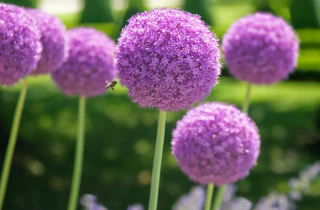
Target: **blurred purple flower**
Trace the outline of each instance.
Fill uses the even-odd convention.
[[[271,193],[266,197],[262,198],[259,202],[255,207],[254,210],[294,210],[296,209],[295,205],[286,195],[280,194],[273,192],[275,193]]]
[[[203,187],[197,186],[198,187],[193,187],[189,193],[180,197],[176,204],[175,203],[172,209],[175,210],[202,210],[205,200],[205,191]]]
[[[204,184],[212,183],[219,186],[232,183],[248,175],[249,171],[256,163],[260,150],[260,137],[255,123],[249,118],[247,114],[242,112],[234,106],[217,102],[204,104],[187,112],[183,119],[178,121],[176,129],[173,131],[172,148],[172,153],[176,158],[181,169],[188,175],[191,180]]]
[[[293,200],[298,200],[302,199],[302,194],[308,194],[310,189],[310,184],[311,186],[312,181],[318,177],[320,173],[320,162],[316,162],[300,172],[299,177],[300,178],[293,178],[289,180],[289,185],[291,189],[289,195]]]
[[[40,32],[37,26],[35,19],[28,14],[24,9],[13,5],[0,3],[0,77],[0,85],[12,85],[17,82],[31,72],[36,66],[38,61],[39,61],[42,48],[40,41]]]
[[[66,29],[62,22],[58,18],[53,15],[48,14],[40,10],[36,9],[28,9],[29,14],[31,15],[36,19],[41,32],[41,42],[43,49],[41,56],[36,68],[30,74],[36,75],[49,73],[55,70],[60,67],[67,57],[68,50],[67,35]]]
[[[217,80],[220,73],[220,53],[216,36],[212,33],[199,16],[175,9],[155,9],[151,11],[139,14],[131,18],[128,25],[123,29],[115,52],[116,68],[119,72],[121,83],[129,88],[129,95],[135,103],[137,103],[142,107],[155,107],[167,111],[175,111],[181,109],[186,109],[192,106],[196,102],[202,101],[210,92],[211,88],[217,84]]]
[[[80,204],[86,209],[84,210],[109,210],[107,209],[97,202],[97,200],[96,196],[94,196],[90,194],[86,194],[82,196],[80,200]]]
[[[238,197],[228,201],[230,202],[223,203],[220,209],[221,210],[250,210],[252,206],[252,203],[248,200],[244,198],[240,197]]]
[[[128,206],[128,209],[126,210],[144,210],[144,207],[140,204],[136,204]]]
[[[293,72],[296,65],[299,51],[299,42],[292,27],[281,18],[268,13],[256,13],[242,18],[232,25],[223,37],[222,48],[225,54],[225,59],[230,72],[234,76],[238,79],[256,84],[271,84],[287,78],[289,74]]]
[[[69,47],[69,56],[62,66],[52,73],[52,77],[60,89],[68,96],[74,95],[78,95],[86,97],[101,95],[105,92],[106,81],[111,82],[115,76],[115,70],[113,64],[112,54],[115,48],[115,43],[103,33],[90,28],[77,28],[68,31]]]

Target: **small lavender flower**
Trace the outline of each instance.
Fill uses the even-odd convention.
[[[299,178],[293,178],[289,180],[289,185],[291,188],[290,192],[289,194],[291,198],[295,200],[299,200],[302,198],[302,194],[308,194],[310,189],[310,186],[312,182],[315,178],[319,176],[320,172],[320,162],[317,162],[313,164],[300,172]]]
[[[242,18],[233,24],[226,33],[223,38],[222,48],[225,54],[225,59],[230,72],[232,75],[241,80],[250,82],[256,84],[271,84],[287,78],[289,74],[293,72],[297,62],[299,47],[299,43],[292,27],[282,19],[271,14],[267,13],[257,13]]]
[[[193,187],[189,193],[180,197],[176,204],[174,204],[173,209],[174,210],[201,210],[203,207],[205,200],[205,191],[203,187],[197,186],[198,187]]]
[[[68,96],[74,95],[78,95],[86,97],[100,95],[105,92],[106,81],[110,82],[110,81],[114,80],[115,74],[115,70],[113,66],[113,61],[112,54],[115,48],[115,43],[103,33],[90,28],[78,28],[68,31],[69,47],[69,57],[57,70],[52,73],[52,77],[60,89]]]
[[[41,56],[36,68],[30,73],[34,75],[44,74],[52,72],[62,65],[67,57],[68,49],[66,28],[63,24],[58,18],[53,15],[48,14],[40,10],[36,9],[28,9],[29,14],[33,16],[36,19],[41,32],[41,42],[43,49]]]
[[[222,204],[220,210],[250,210],[252,206],[252,203],[248,200],[244,198],[240,197],[238,197],[226,203]]]
[[[39,61],[42,48],[40,41],[40,32],[37,26],[35,19],[28,14],[24,9],[13,5],[0,3],[0,77],[0,85],[12,85],[17,82],[31,72],[36,66],[38,61]]]
[[[228,185],[227,184],[226,189],[224,193],[223,199],[223,203],[226,203],[232,200],[235,196],[235,194],[237,190],[237,186],[234,184],[230,184],[232,185]]]
[[[212,183],[219,186],[232,183],[248,175],[249,171],[256,163],[260,150],[260,137],[256,125],[247,115],[231,105],[216,102],[204,104],[187,112],[183,119],[178,121],[176,129],[173,131],[172,148],[172,153],[176,158],[181,169],[188,175],[191,180],[204,184]]]
[[[86,209],[84,210],[109,210],[107,209],[103,206],[97,202],[97,200],[96,196],[90,194],[86,194],[82,196],[80,200],[80,204]]]
[[[119,72],[119,76],[121,83],[129,89],[129,96],[142,107],[155,107],[165,111],[172,111],[189,108],[194,103],[202,100],[210,93],[210,89],[217,84],[217,79],[220,73],[220,55],[217,38],[210,31],[199,16],[175,9],[155,9],[149,12],[145,12],[134,16],[129,20],[129,24],[122,30],[115,53],[116,68]]]
[[[254,210],[295,210],[296,208],[295,204],[285,195],[277,193],[273,192],[275,193],[272,193],[266,197],[262,198],[259,202],[255,207]]]
[[[140,204],[136,204],[128,206],[127,210],[144,210],[144,207]]]

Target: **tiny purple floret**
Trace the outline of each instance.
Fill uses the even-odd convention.
[[[225,54],[225,60],[229,70],[232,75],[240,80],[246,81],[255,84],[263,84],[268,85],[288,78],[289,74],[293,72],[296,66],[299,52],[299,42],[293,29],[290,25],[281,18],[268,13],[257,13],[243,17],[232,25],[224,36],[222,43],[222,48]]]
[[[30,73],[36,66],[38,61],[39,61],[42,48],[40,41],[40,33],[35,19],[31,16],[22,8],[13,5],[0,3],[0,85],[13,85]]]
[[[184,116],[182,120],[178,121],[176,129],[173,131],[172,148],[172,152],[176,159],[182,171],[187,174],[190,179],[201,184],[207,184],[212,183],[219,186],[233,183],[240,179],[245,177],[249,174],[249,170],[256,164],[258,156],[260,152],[260,137],[257,127],[253,121],[249,118],[247,114],[242,112],[234,106],[217,102],[203,104],[196,108],[192,109]]]
[[[29,14],[33,16],[37,21],[41,34],[41,42],[43,49],[41,56],[36,68],[30,74],[37,75],[44,74],[52,72],[62,65],[62,63],[66,60],[68,51],[67,34],[66,28],[60,20],[56,16],[48,14],[40,10],[36,9],[28,9]]]
[[[217,84],[217,80],[220,73],[220,53],[216,36],[210,31],[208,26],[201,20],[199,16],[175,9],[164,9],[155,9],[149,12],[145,12],[134,16],[129,20],[129,24],[122,30],[115,53],[116,68],[122,85],[126,86],[133,101],[142,107],[154,107],[166,111],[173,111],[190,108],[196,102],[202,101],[210,92],[211,88]]]
[[[113,40],[97,30],[89,28],[78,28],[68,31],[69,47],[69,56],[62,66],[52,73],[52,77],[60,89],[68,96],[75,95],[86,97],[96,96],[105,93],[106,83],[113,81],[115,77],[115,70],[113,64],[113,59],[112,55],[115,48],[115,44]]]

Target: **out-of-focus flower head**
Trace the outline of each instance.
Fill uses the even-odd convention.
[[[149,12],[145,12],[134,16],[129,20],[129,24],[123,29],[119,39],[115,53],[116,68],[119,72],[119,76],[121,83],[129,89],[129,95],[133,101],[142,107],[155,107],[161,110],[172,111],[189,108],[196,102],[202,101],[210,92],[211,88],[216,85],[221,66],[219,61],[220,55],[217,38],[202,21],[199,16],[175,9],[164,9],[155,9]]]
[[[257,13],[243,17],[232,25],[224,36],[222,43],[222,48],[225,54],[225,60],[231,74],[235,77],[241,80],[256,84],[271,84],[287,78],[289,74],[293,72],[296,65],[299,51],[299,42],[292,27],[281,18],[268,13]]]
[[[295,204],[285,195],[274,192],[272,194],[271,192],[268,196],[261,199],[260,199],[259,203],[255,206],[254,210],[295,210],[296,208]]]
[[[13,5],[0,3],[0,85],[13,85],[32,71],[36,66],[39,60],[42,49],[40,41],[40,33],[35,19],[31,16],[22,8]]]
[[[252,203],[248,200],[244,198],[240,197],[238,197],[231,200],[230,201],[223,204],[222,205],[220,209],[221,210],[250,210],[252,206]]]
[[[198,187],[193,187],[189,193],[180,197],[176,204],[174,204],[173,209],[174,210],[202,210],[205,200],[205,191],[203,187],[197,186]]]
[[[112,54],[115,48],[115,43],[103,33],[91,28],[77,28],[68,31],[69,49],[69,57],[57,70],[52,73],[52,77],[60,89],[68,96],[75,95],[86,97],[101,95],[105,92],[106,81],[109,82],[113,81],[115,77],[115,70],[113,64]]]
[[[136,204],[128,206],[127,210],[144,210],[144,209],[143,205],[139,204]]]
[[[212,183],[219,186],[221,185],[233,183],[238,180],[245,177],[249,174],[249,170],[255,165],[260,151],[260,138],[258,130],[254,122],[249,118],[247,114],[242,112],[234,106],[217,102],[199,105],[197,108],[192,109],[184,116],[182,120],[178,121],[176,129],[173,131],[172,148],[172,152],[176,159],[182,171],[187,174],[190,179],[201,184],[207,184]]]
[[[300,172],[300,174],[298,178],[293,178],[289,180],[289,185],[291,188],[290,192],[289,194],[291,198],[295,200],[299,200],[302,199],[302,195],[305,194],[309,194],[310,188],[311,183],[318,177],[319,177],[320,171],[320,162],[316,162]]]
[[[62,63],[66,60],[68,51],[67,34],[65,26],[63,24],[56,16],[48,14],[40,10],[36,9],[28,9],[29,14],[33,16],[37,21],[41,34],[41,43],[43,48],[41,56],[36,68],[30,73],[34,75],[44,74],[52,72],[62,65]]]
[[[103,206],[97,202],[97,200],[96,196],[90,194],[86,194],[82,196],[80,200],[80,204],[86,209],[84,210],[109,210],[107,209]]]

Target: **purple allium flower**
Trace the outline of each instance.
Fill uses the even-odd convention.
[[[221,210],[250,210],[252,206],[252,203],[248,200],[244,198],[240,197],[238,197],[228,202],[223,204],[221,208]]]
[[[299,42],[292,27],[281,18],[268,13],[257,13],[242,18],[233,24],[226,33],[223,38],[222,48],[225,54],[225,60],[229,69],[230,73],[238,79],[256,84],[271,84],[287,78],[289,74],[293,72],[296,65],[299,51]]]
[[[194,103],[202,100],[210,93],[210,89],[217,84],[217,79],[220,73],[220,52],[218,46],[218,41],[214,34],[210,32],[209,27],[201,20],[199,16],[175,9],[155,9],[151,11],[139,14],[131,18],[128,25],[122,30],[115,53],[116,68],[119,72],[120,83],[129,88],[129,96],[142,107],[155,107],[167,111],[172,111],[189,108]]]
[[[268,196],[261,199],[254,209],[255,210],[295,210],[296,208],[295,204],[285,195],[274,192],[272,194],[271,192]]]
[[[205,200],[205,192],[204,188],[200,186],[195,186],[197,187],[193,187],[189,193],[180,197],[176,204],[173,206],[173,210],[200,210],[203,208]]]
[[[312,183],[315,179],[319,177],[320,171],[320,162],[317,162],[313,164],[301,171],[298,178],[293,178],[289,180],[289,185],[291,189],[290,193],[289,194],[290,198],[294,200],[301,200],[303,194],[309,194],[310,192],[310,187]]]
[[[78,28],[70,30],[67,34],[69,41],[69,56],[62,66],[52,73],[52,77],[60,89],[68,96],[74,95],[78,95],[86,97],[99,95],[105,92],[106,81],[112,81],[115,76],[115,70],[113,64],[112,54],[115,48],[115,43],[103,33],[90,28]]]
[[[55,70],[60,67],[67,57],[68,49],[66,28],[63,24],[58,18],[53,15],[48,14],[40,10],[36,9],[28,9],[29,14],[33,16],[37,20],[39,28],[41,32],[41,41],[43,49],[40,60],[37,65],[36,69],[33,70],[31,74],[36,75],[49,73]]]
[[[139,204],[136,204],[128,206],[127,210],[144,210],[144,209],[143,205]]]
[[[12,85],[22,79],[36,67],[38,61],[39,61],[42,48],[40,41],[40,32],[36,23],[36,20],[31,16],[22,8],[13,5],[0,3],[0,85]]]
[[[212,183],[219,186],[232,183],[248,175],[249,171],[256,163],[260,150],[260,137],[255,123],[249,118],[247,114],[242,112],[234,106],[217,102],[200,105],[199,107],[192,109],[184,116],[182,120],[178,121],[176,129],[173,131],[172,148],[172,153],[176,158],[181,169],[188,175],[191,180],[204,184]]]
[[[80,200],[80,204],[86,209],[84,210],[109,210],[97,202],[97,200],[96,196],[90,194],[86,194],[82,196]]]

